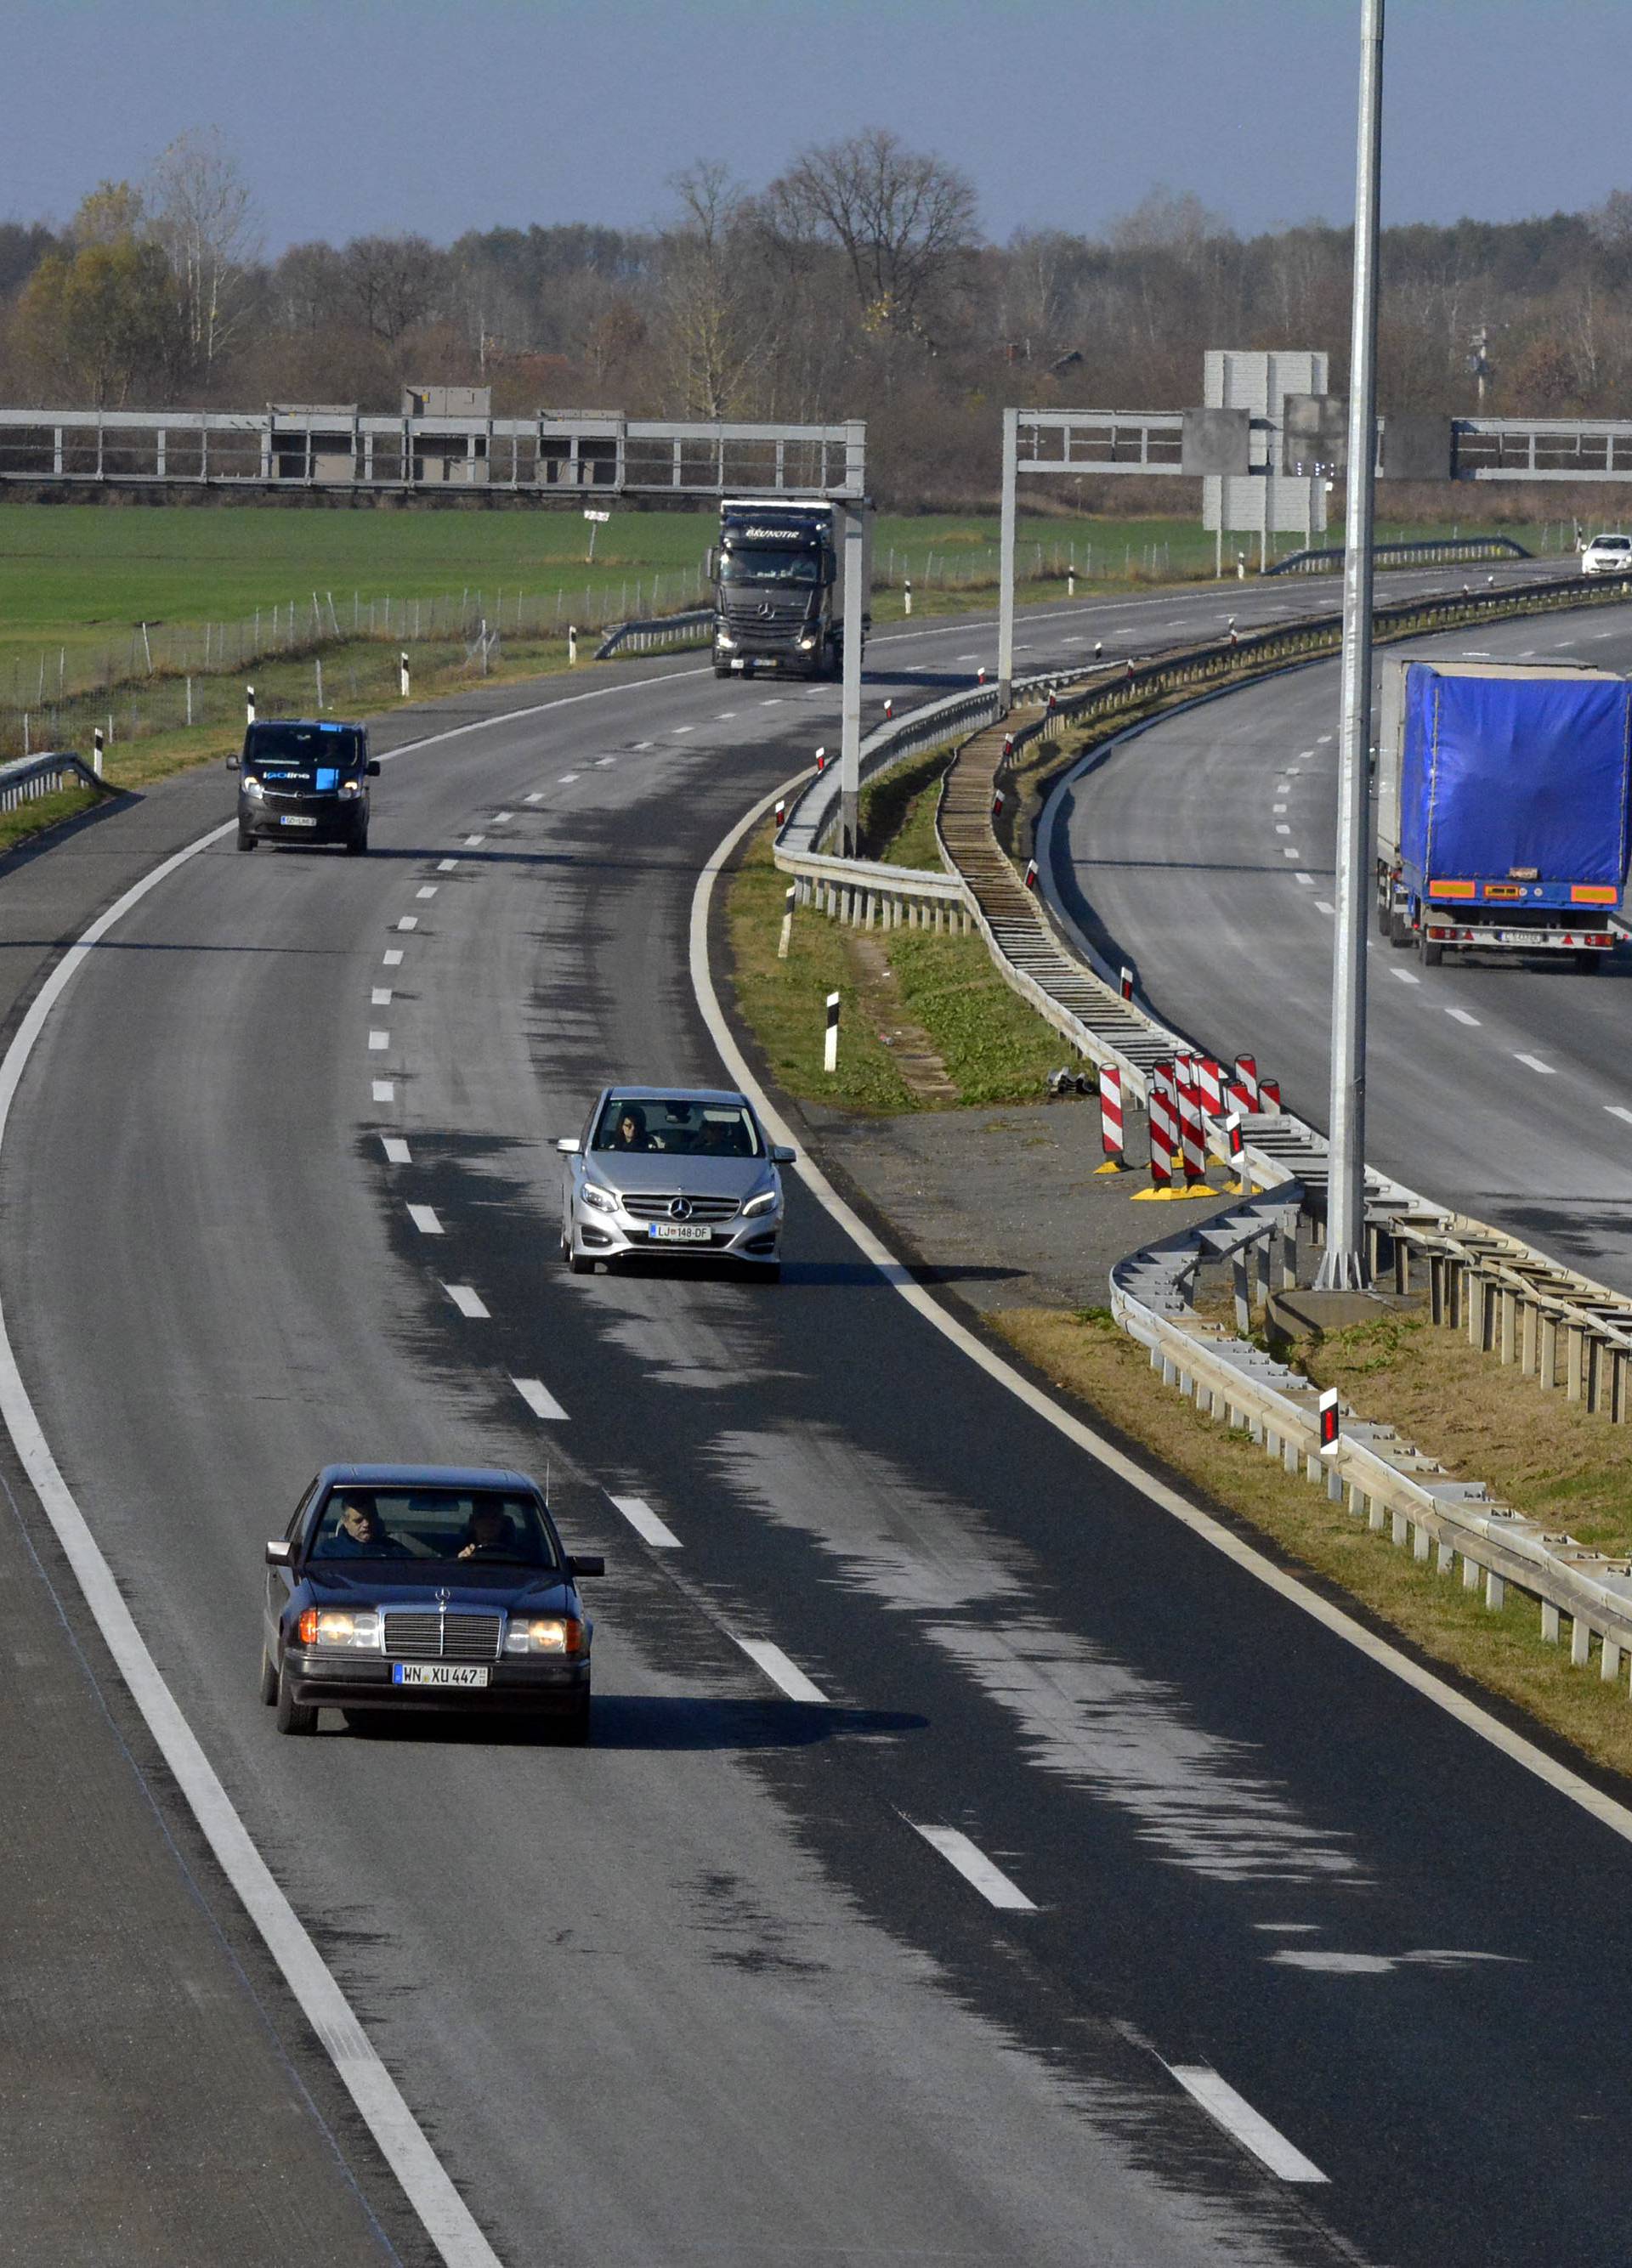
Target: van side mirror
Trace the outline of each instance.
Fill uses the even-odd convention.
[[[366,763],[366,773],[368,777],[373,777],[380,776],[381,767],[380,760],[371,758]]]
[[[270,1566],[289,1567],[293,1565],[296,1548],[294,1542],[286,1538],[269,1540],[265,1546],[265,1562]]]
[[[240,759],[237,754],[230,754],[225,758],[225,767],[230,770],[236,770],[240,769]]]

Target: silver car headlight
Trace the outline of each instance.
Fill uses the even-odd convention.
[[[594,1210],[610,1213],[617,1211],[617,1200],[614,1195],[595,1183],[586,1181],[582,1186],[581,1193],[584,1203]]]
[[[745,1219],[760,1216],[774,1209],[779,1202],[779,1191],[773,1187],[758,1192],[745,1202],[742,1208],[742,1217]]]

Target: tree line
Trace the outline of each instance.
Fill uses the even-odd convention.
[[[986,239],[973,186],[956,166],[877,128],[802,151],[767,185],[743,185],[722,164],[700,160],[671,181],[669,210],[644,231],[552,221],[468,232],[445,247],[412,233],[304,243],[267,258],[250,191],[218,133],[188,134],[162,153],[144,181],[101,183],[65,225],[0,224],[0,399],[11,406],[255,408],[270,401],[396,409],[403,383],[491,385],[496,414],[610,408],[631,416],[816,421],[866,416],[876,490],[897,508],[989,504],[1001,404],[1174,409],[1198,400],[1204,347],[1326,347],[1336,391],[1344,386],[1351,265],[1350,232],[1316,222],[1244,238],[1193,195],[1158,188],[1098,237],[1053,227]],[[1384,232],[1378,396],[1387,409],[1488,409],[1550,416],[1606,411],[1625,401],[1632,377],[1632,193],[1617,190],[1597,210],[1509,224],[1413,225]],[[1053,500],[1073,509],[1148,508],[1152,483],[1086,479]]]

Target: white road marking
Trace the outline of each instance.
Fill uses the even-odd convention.
[[[376,1102],[388,1103],[393,1101],[395,1091],[394,1082],[390,1080],[376,1080],[372,1083],[372,1099]]]
[[[1420,983],[1420,978],[1413,972],[1396,968],[1390,972],[1397,980],[1406,984],[1414,986]]]
[[[1547,1076],[1556,1075],[1554,1067],[1531,1054],[1516,1051],[1514,1058],[1540,1075]]]
[[[1289,808],[1286,801],[1275,802],[1272,806],[1272,814],[1282,814]]]
[[[616,765],[617,759],[615,755],[609,755],[596,761],[596,768],[609,768]]]
[[[418,917],[411,915],[406,915],[399,918],[395,925],[398,931],[403,932],[411,932],[418,928]]]
[[[1068,647],[1079,645],[1085,642],[1082,637],[1074,636],[1064,638],[1060,642],[1061,645]],[[1183,627],[1183,624],[1177,624],[1178,627]]]
[[[718,712],[717,721],[727,721],[734,720],[738,712],[732,711]],[[638,744],[644,747],[653,745],[648,743]]]
[[[971,652],[960,654],[954,658],[961,661],[978,660],[982,657],[978,652]]]
[[[500,824],[506,823],[513,818],[514,814],[513,811],[506,809],[498,811],[493,814],[491,824]]]
[[[828,1697],[774,1644],[736,1637],[735,1642],[790,1699],[801,1703],[824,1704]]]
[[[1295,873],[1295,880],[1298,885],[1314,887],[1314,877],[1309,873],[1300,871]]]
[[[456,870],[458,863],[456,858],[450,857],[439,861],[437,871],[445,873],[451,873]]]
[[[401,966],[405,957],[401,948],[390,948],[384,953],[382,965],[390,968]]]
[[[439,885],[434,884],[426,884],[419,887],[415,894],[418,901],[430,901],[437,895]]]
[[[669,729],[676,735],[688,733],[695,730],[695,726],[689,725],[676,725]]]
[[[368,1047],[371,1051],[380,1052],[387,1050],[389,1045],[389,1033],[384,1029],[372,1028],[368,1034]]]
[[[1281,822],[1275,824],[1274,832],[1279,836],[1289,836],[1292,830],[1288,823]]]
[[[1622,1106],[1605,1106],[1606,1111],[1624,1123],[1632,1124],[1632,1109]]]
[[[611,1496],[610,1500],[614,1506],[646,1543],[659,1549],[682,1549],[681,1541],[653,1511],[644,1499],[635,1497]]]
[[[537,1378],[513,1378],[511,1381],[523,1400],[539,1418],[554,1421],[565,1421],[568,1413]]]
[[[1332,743],[1334,736],[1330,733],[1318,736],[1318,745],[1327,745]]]
[[[388,1005],[393,998],[392,989],[388,987],[373,987],[371,991],[371,1005]]]
[[[1329,2178],[1260,2115],[1215,2072],[1206,2066],[1168,2066],[1172,2076],[1200,2105],[1267,2169],[1289,2183],[1325,2183]]]
[[[427,1205],[410,1204],[407,1210],[412,1223],[422,1234],[439,1236],[446,1233],[434,1209]]]
[[[1330,917],[1335,917],[1335,908],[1333,903],[1324,901],[1316,901],[1316,909],[1325,915]]]
[[[581,776],[576,772],[571,772],[558,777],[558,784],[570,784],[577,781]]]
[[[768,696],[762,700],[760,705],[783,705],[783,696]]]
[[[1284,858],[1290,859],[1301,858],[1303,854],[1300,849],[1290,846],[1282,846],[1282,854]]]
[[[443,1288],[462,1314],[471,1319],[488,1319],[490,1312],[472,1287],[462,1285],[444,1284]]]
[[[1005,1911],[1037,1911],[1034,1902],[1025,1896],[970,1838],[956,1830],[929,1826],[910,1821],[915,1830],[993,1906]]]
[[[464,839],[464,848],[472,849],[480,847],[485,842],[485,835],[477,833],[467,836]]]
[[[529,805],[536,805],[543,799],[543,792],[535,792],[526,796],[525,802]]]
[[[411,1163],[410,1146],[406,1140],[398,1137],[385,1136],[381,1138],[384,1152],[388,1162],[397,1165],[408,1165]]]
[[[639,741],[632,744],[634,752],[642,752],[653,749],[657,744],[648,740]],[[728,714],[733,712],[725,712]]]
[[[1472,1027],[1478,1027],[1481,1021],[1465,1009],[1458,1006],[1446,1006],[1444,1012],[1448,1016],[1466,1026]]]

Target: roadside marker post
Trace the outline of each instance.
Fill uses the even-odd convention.
[[[1163,1064],[1153,1067],[1147,1093],[1149,1134],[1149,1186],[1133,1192],[1133,1201],[1163,1201],[1183,1197],[1185,1190],[1175,1184],[1174,1175],[1178,1143],[1178,1108],[1173,1065]]]
[[[1280,1115],[1282,1108],[1280,1081],[1265,1079],[1259,1083],[1259,1109],[1261,1115]]]
[[[577,651],[578,631],[575,624],[569,624],[567,630],[568,666],[577,665]]]
[[[911,618],[912,612],[912,591],[911,578],[906,578],[904,584],[905,612],[906,618]]]
[[[253,683],[247,685],[247,724],[253,725],[256,718],[255,690]]]
[[[1125,965],[1120,968],[1119,985],[1120,998],[1126,1002],[1131,1002],[1134,997],[1134,971]]]
[[[886,722],[893,721],[893,697],[886,697],[883,706],[883,718]]]
[[[1005,797],[1001,787],[995,789],[992,807],[992,816],[994,821],[1001,817],[1005,806]]]
[[[99,726],[93,729],[92,742],[93,746],[92,768],[97,777],[100,778],[103,775],[105,745],[103,729]]]
[[[786,822],[786,799],[779,798],[775,805],[774,816],[774,830],[779,835]]]
[[[402,650],[399,657],[400,697],[404,700],[410,698],[410,659],[407,651]]]
[[[1104,1065],[1098,1074],[1101,1107],[1103,1162],[1093,1170],[1099,1175],[1119,1174],[1126,1170],[1124,1113],[1121,1070],[1118,1066]]]
[[[1232,1111],[1222,1122],[1222,1131],[1227,1146],[1229,1167],[1231,1178],[1228,1185],[1228,1193],[1234,1195],[1247,1195],[1240,1114]]]
[[[824,1071],[829,1076],[837,1072],[840,1000],[840,993],[834,991],[827,995],[823,1064]]]
[[[819,777],[825,770],[828,759],[825,747],[818,747],[815,753],[815,769]]]
[[[1256,1057],[1249,1055],[1237,1057],[1234,1065],[1235,1082],[1244,1093],[1247,1098],[1247,1107],[1250,1112],[1256,1113],[1259,1108],[1259,1086]]]
[[[778,948],[778,960],[786,961],[789,955],[796,897],[796,885],[789,883],[785,895],[785,908]]]
[[[1341,1447],[1339,1390],[1331,1388],[1321,1394],[1318,1405],[1319,1454],[1323,1457],[1333,1457]]]
[[[1037,891],[1038,871],[1036,858],[1032,858],[1028,860],[1023,879],[1025,888],[1033,893]]]

